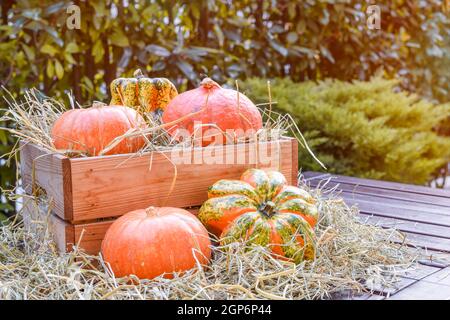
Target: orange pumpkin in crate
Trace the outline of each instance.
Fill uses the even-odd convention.
[[[225,89],[209,78],[204,78],[198,88],[184,92],[178,95],[171,100],[163,114],[162,119],[164,123],[171,123],[181,118],[185,119],[167,128],[170,134],[180,139],[187,138],[186,135],[191,135],[195,132],[195,138],[198,137],[202,145],[207,145],[214,141],[217,144],[227,143],[226,137],[230,137],[234,140],[240,138],[248,138],[262,128],[262,118],[260,112],[250,99],[243,94],[231,89]],[[224,134],[227,130],[232,134],[224,136]]]
[[[135,110],[124,106],[107,106],[100,103],[94,103],[92,107],[84,109],[73,109],[65,112],[56,120],[52,128],[51,135],[55,148],[77,153],[81,153],[90,156],[96,156],[116,138],[121,136],[133,129],[138,130],[147,128],[145,121]],[[145,144],[145,139],[141,136],[125,138],[110,150],[104,153],[106,155],[114,154],[133,153],[139,151]]]
[[[116,277],[121,277],[133,274],[142,279],[151,279],[160,275],[171,277],[172,272],[181,272],[193,268],[197,262],[203,264],[208,262],[211,255],[209,234],[206,229],[196,217],[184,209],[167,207],[152,207],[130,212],[116,220],[109,228],[102,243],[102,252],[104,260],[109,263]]]

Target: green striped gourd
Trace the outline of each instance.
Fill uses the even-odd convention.
[[[165,78],[148,78],[143,75],[140,69],[139,69],[134,72],[134,78],[118,78],[112,81],[110,85],[112,99],[109,105],[122,105],[130,107],[141,113],[150,112],[162,112],[168,104],[178,93],[176,88],[172,82]]]
[[[318,218],[318,210],[313,197],[306,190],[293,186],[289,186],[283,174],[277,171],[266,171],[258,169],[250,169],[245,171],[239,180],[220,180],[210,187],[208,191],[208,199],[201,207],[198,217],[209,230],[220,238],[221,244],[227,244],[234,241],[246,241],[248,245],[255,244],[269,247],[276,256],[290,260],[297,263],[305,259],[310,261],[315,255],[315,242],[314,227]]]

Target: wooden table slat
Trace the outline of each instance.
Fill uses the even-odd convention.
[[[403,232],[407,232],[415,234],[419,234],[437,237],[440,238],[450,239],[450,227],[439,226],[421,223],[391,218],[379,217],[362,213],[359,217],[361,222],[380,226],[384,228],[391,228],[396,229]]]
[[[390,207],[422,212],[428,215],[432,213],[444,216],[450,217],[450,207],[446,207],[435,205],[428,204],[416,203],[410,201],[395,199],[389,199],[373,195],[360,194],[349,192],[343,191],[338,194],[345,199],[349,199],[367,202],[371,202],[377,204],[389,205]]]
[[[447,267],[420,280],[393,295],[389,299],[395,300],[414,299],[422,299],[426,300],[433,299],[450,299],[450,267]]]
[[[450,239],[435,238],[437,237],[409,233],[403,232],[407,236],[405,241],[408,245],[420,247],[425,249],[450,253]]]
[[[429,255],[428,255],[423,259],[419,259],[418,261],[420,264],[434,267],[441,268],[449,267],[450,265],[450,255],[447,253],[438,252],[434,252]]]
[[[440,268],[428,266],[417,264],[407,272],[398,276],[399,280],[392,285],[394,286],[386,287],[381,285],[373,286],[370,289],[377,294],[385,296],[390,296],[398,292],[420,280],[432,274],[441,270]]]
[[[425,211],[404,209],[390,206],[391,205],[380,202],[378,203],[361,201],[353,199],[344,198],[344,201],[349,205],[357,205],[360,211],[366,214],[371,214],[375,216],[387,217],[396,218],[402,220],[417,222],[441,226],[450,227],[450,216],[432,213],[428,213]]]
[[[426,265],[418,263],[415,264],[415,265],[411,267],[411,270],[409,270],[404,274],[400,276],[402,277],[417,280],[421,280],[426,277],[439,271],[444,268]]]
[[[437,251],[450,253],[450,239],[446,238],[439,238],[431,235],[426,235],[415,233],[417,231],[409,232],[400,230],[405,237],[404,239],[392,239],[390,240],[396,243],[404,243],[409,246],[422,248],[424,249]],[[379,224],[375,221],[368,219],[362,215],[359,219],[363,222],[367,222],[369,224],[378,225],[381,227],[387,228],[384,226]]]
[[[387,296],[391,296],[418,281],[418,280],[408,278],[400,277],[399,280],[390,287],[376,286],[371,288],[375,294],[381,295],[386,297]]]
[[[335,187],[344,192],[355,194],[370,195],[391,200],[402,200],[407,201],[413,204],[426,204],[431,208],[441,208],[446,207],[449,212],[450,210],[450,193],[449,198],[439,197],[408,192],[382,189],[375,187],[364,186],[334,181],[332,180],[326,184],[325,189],[330,189]],[[312,187],[318,187],[323,180],[317,179],[313,179],[306,182]]]
[[[429,195],[438,197],[450,198],[450,191],[443,189],[439,189],[422,186],[406,184],[395,182],[368,179],[352,177],[345,176],[334,174],[329,174],[317,172],[305,172],[302,173],[306,180],[317,179],[327,179],[331,177],[343,183],[355,184],[365,186],[375,186],[381,189],[395,190],[409,192],[419,194]]]
[[[340,300],[384,300],[385,296],[374,293],[359,293],[345,292],[341,292],[336,294],[332,295],[331,299]]]

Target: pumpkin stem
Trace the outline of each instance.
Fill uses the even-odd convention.
[[[144,76],[143,72],[140,70],[142,69],[138,69],[134,71],[133,76],[136,78],[143,78]]]
[[[99,101],[94,101],[92,105],[93,108],[97,108],[102,107],[108,105],[104,103]]]
[[[200,84],[203,88],[208,89],[217,88],[221,88],[221,86],[216,82],[210,78],[207,77],[202,80]]]
[[[275,212],[275,203],[271,201],[267,201],[261,206],[260,211],[265,215],[268,217],[271,217]]]
[[[149,207],[145,210],[148,217],[150,217],[156,214],[157,210],[154,206],[151,206]]]

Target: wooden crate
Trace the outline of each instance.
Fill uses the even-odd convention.
[[[173,165],[172,150],[145,153],[139,156],[133,156],[129,154],[80,158],[70,158],[57,154],[51,154],[31,143],[23,143],[21,147],[21,171],[23,188],[27,194],[32,194],[34,186],[38,186],[45,191],[50,200],[54,216],[51,224],[59,238],[57,242],[59,249],[64,250],[70,249],[71,244],[78,242],[83,231],[83,236],[79,245],[91,253],[97,253],[104,234],[114,219],[132,210],[154,206],[168,206],[188,208],[200,206],[207,198],[207,188],[219,179],[236,179],[248,168],[254,167],[280,170],[291,184],[296,184],[298,168],[298,144],[295,139],[284,137],[276,141],[196,148],[184,150],[184,158],[193,163]],[[227,159],[227,163],[212,163],[212,159]],[[30,206],[25,206],[23,215],[30,215]],[[264,156],[278,161],[261,161]]]

